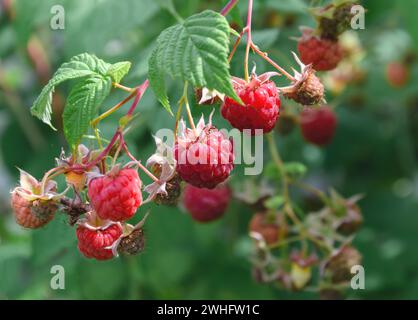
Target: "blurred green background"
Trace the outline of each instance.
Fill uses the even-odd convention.
[[[29,108],[44,84],[61,63],[79,53],[90,52],[109,62],[128,60],[134,64],[123,84],[134,86],[146,79],[147,58],[159,33],[177,21],[163,8],[167,1],[131,0],[42,0],[1,0],[0,23],[0,299],[243,299],[316,298],[315,294],[285,292],[273,286],[257,284],[252,278],[248,253],[250,242],[247,233],[247,225],[252,212],[234,199],[223,220],[207,225],[196,224],[181,209],[151,206],[152,212],[146,227],[147,244],[145,252],[136,257],[115,259],[109,262],[95,262],[83,258],[76,248],[75,230],[66,225],[65,217],[60,215],[42,230],[24,231],[14,222],[9,205],[9,192],[17,183],[19,167],[39,177],[52,166],[62,147],[66,147],[61,130],[57,134],[30,115]],[[360,202],[366,221],[354,242],[363,255],[366,275],[366,291],[348,291],[349,298],[376,299],[418,298],[418,181],[417,170],[418,144],[418,72],[416,62],[412,67],[409,83],[401,89],[393,89],[385,79],[385,67],[389,61],[400,59],[402,54],[414,52],[418,46],[418,2],[413,0],[394,1],[368,0],[362,2],[366,9],[366,30],[356,30],[366,54],[359,66],[366,76],[360,84],[349,85],[338,97],[328,94],[327,100],[336,104],[339,123],[336,136],[331,145],[321,150],[303,142],[297,129],[288,137],[279,139],[281,153],[287,161],[302,161],[308,168],[308,181],[320,186],[333,186],[345,196],[364,192],[365,198]],[[256,0],[254,15],[254,40],[280,64],[289,70],[292,63],[290,51],[296,51],[296,42],[288,38],[299,35],[298,25],[314,26],[315,21],[307,14],[308,0]],[[174,121],[156,101],[150,89],[139,106],[141,115],[135,127],[128,136],[128,142],[138,158],[145,160],[152,153],[154,146],[151,134],[160,128],[171,128]],[[208,8],[219,11],[227,1],[205,0],[175,0],[174,5],[180,15],[186,17]],[[64,266],[66,273],[65,291],[50,289],[51,267],[56,264]],[[58,4],[65,8],[65,30],[50,30],[51,7]],[[55,123],[59,126],[63,100],[68,91],[68,85],[59,86],[54,104]],[[242,76],[242,46],[232,64],[231,74]],[[102,130],[108,138],[115,127],[118,116],[103,122]],[[126,95],[115,90],[103,106],[109,107]],[[171,82],[170,101],[176,101],[181,95],[180,88]],[[231,182],[238,185],[245,178],[237,168]],[[212,108],[194,106],[195,115],[208,114]],[[268,67],[260,60],[252,57],[250,61],[256,61],[259,74]],[[216,111],[215,121],[219,127],[228,127]],[[238,5],[243,19],[246,1]]]

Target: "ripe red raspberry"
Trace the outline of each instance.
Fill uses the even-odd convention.
[[[92,205],[100,218],[105,220],[120,221],[126,220],[132,217],[142,202],[141,181],[136,170],[127,168],[121,170],[117,169],[108,173],[106,176],[95,178],[89,182],[88,195]]]
[[[333,41],[328,39],[324,39],[313,36],[303,36],[300,40],[298,44],[298,49],[300,56],[302,62],[307,65],[312,64],[314,69],[318,71],[328,71],[336,68],[339,63],[343,57],[343,50],[337,41]]]
[[[57,205],[53,203],[42,203],[36,200],[32,201],[25,199],[16,192],[13,192],[11,199],[11,205],[13,209],[15,217],[17,223],[23,227],[32,229],[39,228],[43,226],[53,219],[55,213],[57,209]]]
[[[321,146],[330,143],[334,135],[337,123],[337,119],[335,113],[329,107],[324,106],[317,108],[306,108],[301,112],[300,119],[300,125],[303,137],[309,142]]]
[[[98,260],[107,260],[113,258],[113,255],[111,247],[115,241],[119,239],[122,234],[122,227],[118,224],[112,224],[104,228],[89,228],[83,225],[79,225],[76,230],[76,234],[78,239],[78,248],[82,254],[88,258],[94,258]]]
[[[233,161],[234,161],[233,144],[223,133],[209,123],[205,126],[201,119],[195,131],[186,128],[181,137],[178,138],[174,147],[174,157],[177,162],[176,166],[176,170],[183,180],[197,187],[211,189],[228,178],[234,166]]]
[[[194,220],[201,222],[209,222],[217,219],[224,215],[226,209],[229,203],[231,195],[231,192],[228,186],[224,185],[220,185],[214,189],[198,188],[191,185],[187,184],[184,190],[183,203],[185,207],[189,212]]]
[[[234,89],[245,105],[241,105],[231,98],[226,97],[221,107],[221,114],[233,127],[242,131],[245,129],[251,129],[251,134],[256,135],[256,129],[262,129],[264,133],[268,133],[274,128],[280,109],[280,98],[275,83],[272,81],[268,80],[268,74],[258,76],[254,76],[249,83],[241,79],[233,78]]]
[[[392,87],[397,88],[403,87],[407,82],[409,79],[409,71],[406,65],[402,63],[398,62],[392,62],[387,65],[386,70],[386,76],[387,80]]]

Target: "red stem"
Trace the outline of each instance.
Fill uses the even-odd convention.
[[[136,93],[135,98],[131,106],[126,115],[129,117],[130,115],[131,117],[138,103],[142,97],[144,93],[148,87],[149,83],[149,81],[147,78],[139,87],[135,88]]]
[[[124,143],[122,129],[123,128],[119,127],[118,128],[114,135],[112,139],[104,150],[99,154],[97,158],[94,159],[85,166],[86,168],[90,168],[95,166],[107,156],[111,149],[117,141],[119,137],[120,141],[121,139],[121,143]],[[149,83],[149,81],[147,78],[139,87],[135,88],[135,98],[133,102],[126,115],[127,117],[131,117],[144,93],[148,87]]]
[[[238,37],[235,43],[234,44],[232,49],[228,58],[228,62],[232,62],[231,61],[236,51],[241,40],[243,35],[247,32],[247,28],[245,26],[241,32]]]
[[[256,53],[265,60],[269,63],[281,73],[289,79],[289,80],[294,81],[295,81],[295,78],[287,72],[275,62],[267,56],[267,54],[263,52],[252,42],[251,45],[251,47],[254,51]]]
[[[230,0],[220,12],[221,15],[226,16],[234,7],[238,2],[240,0]]]
[[[124,150],[127,156],[136,163],[141,170],[151,178],[154,182],[158,182],[159,180],[156,176],[151,173],[146,167],[142,165],[140,161],[135,158],[129,151],[125,142],[123,138],[123,136],[121,136],[121,143]]]
[[[101,162],[108,154],[119,138],[122,146],[128,156],[137,163],[140,168],[153,180],[157,182],[159,180],[130,153],[127,147],[123,137],[122,128],[118,126],[118,128],[111,140],[105,149],[94,159],[82,167],[89,169],[95,166]],[[248,12],[247,21],[247,26],[242,30],[241,36],[246,32],[248,32],[246,60],[246,75],[248,80],[248,53],[252,43],[251,36],[251,22],[252,8],[253,0],[249,0]],[[147,78],[139,87],[135,88],[135,98],[133,102],[126,115],[128,118],[131,117],[144,93],[149,85],[149,81]],[[220,12],[221,15],[225,16],[232,10],[239,0],[230,0],[226,5]],[[122,104],[132,97],[130,95]],[[236,44],[237,47],[240,39],[240,37]]]
[[[247,32],[247,40],[245,56],[244,64],[245,80],[248,81],[249,77],[248,65],[249,53],[250,48],[252,43],[251,28],[252,20],[252,16],[253,0],[248,0],[248,5],[247,22],[246,26]]]
[[[123,139],[123,134],[119,126],[111,140],[107,146],[97,157],[83,167],[88,169],[94,167],[106,157],[116,142],[120,138],[122,144],[125,151],[130,158],[138,163],[138,166],[149,176],[155,181],[160,181],[137,160],[133,156],[129,151]],[[136,92],[134,100],[126,115],[126,116],[131,117],[144,93],[149,85],[149,81],[147,78],[140,86],[135,89]],[[224,16],[228,14],[238,2],[240,0],[230,0],[225,7],[221,10],[220,14]],[[248,0],[251,2],[251,12],[252,10],[252,0]],[[251,24],[251,18],[250,21]]]
[[[122,133],[120,128],[118,128],[112,139],[104,150],[94,159],[85,166],[87,168],[91,168],[97,165],[100,161],[106,157],[114,145],[120,137],[121,137]]]

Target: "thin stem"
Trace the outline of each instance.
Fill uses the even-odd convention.
[[[269,245],[269,248],[277,248],[282,246],[287,245],[291,243],[296,242],[301,240],[300,236],[296,236],[294,237],[290,237],[286,239],[282,240],[280,240],[276,243],[274,243],[271,245]]]
[[[186,107],[186,111],[188,116],[189,122],[192,129],[196,136],[197,134],[197,133],[193,118],[191,112],[188,100],[187,94],[188,86],[188,82],[186,81],[184,85],[184,89],[182,99]]]
[[[94,135],[83,135],[83,138],[93,140],[97,140],[97,137]],[[107,143],[111,142],[110,141],[106,139],[102,138],[101,137],[101,141]]]
[[[287,215],[294,224],[298,227],[300,231],[302,236],[309,239],[314,243],[329,250],[328,246],[320,240],[311,235],[293,210],[289,194],[289,179],[286,174],[284,167],[284,164],[281,158],[274,140],[272,133],[269,133],[267,136],[270,152],[275,163],[282,177],[283,190],[285,202],[284,206],[284,210]]]
[[[135,95],[135,98],[125,117],[126,119],[130,120],[132,119],[132,115],[136,108],[138,103],[142,97],[147,88],[149,84],[148,78],[140,86],[135,88],[133,92],[126,98],[121,102],[111,109],[97,118],[92,122],[92,126],[95,127],[99,121],[106,117],[119,108],[125,103],[129,100]],[[123,140],[123,129],[126,124],[120,124],[113,137],[105,149],[99,154],[97,158],[94,159],[83,167],[88,168],[93,167],[102,161],[109,153],[111,149],[119,138],[122,144]]]
[[[111,167],[114,167],[117,159],[118,158],[122,148],[122,144],[118,144],[120,145],[118,146],[116,151],[113,157],[112,163]]]
[[[251,47],[254,51],[256,53],[265,60],[269,63],[281,73],[286,76],[289,80],[294,81],[295,81],[295,78],[286,71],[275,62],[271,59],[268,57],[267,53],[266,53],[262,51],[253,43],[251,43]]]
[[[98,143],[99,149],[102,150],[103,150],[102,137],[101,139],[99,131],[97,127],[94,127],[94,131],[95,137]]]
[[[141,164],[141,162],[136,159],[129,151],[127,147],[125,142],[122,139],[122,142],[123,148],[129,158],[135,162],[142,171],[146,174],[155,182],[159,182],[159,179],[149,171],[146,167]]]
[[[247,22],[246,26],[247,30],[247,41],[245,55],[244,66],[245,80],[248,81],[249,79],[248,61],[249,57],[249,53],[252,42],[251,30],[252,18],[252,14],[253,0],[248,0],[248,5]]]
[[[93,128],[97,127],[98,123],[115,112],[116,111],[123,106],[123,105],[134,97],[136,93],[135,91],[132,91],[130,95],[120,102],[93,120],[92,119],[91,125]]]
[[[238,37],[232,49],[228,58],[228,62],[232,62],[231,61],[236,51],[244,33],[246,33],[248,29],[246,26],[241,32]]]
[[[113,82],[113,86],[116,88],[118,88],[128,92],[132,92],[136,89],[135,88],[131,88],[126,86],[124,86],[118,83]]]
[[[299,188],[311,193],[315,195],[325,204],[329,204],[329,202],[328,198],[325,193],[318,189],[312,186],[297,180],[289,180],[289,183]]]
[[[180,120],[181,113],[183,106],[183,99],[180,99],[179,104],[178,110],[176,115],[176,119],[174,133],[174,141],[178,140],[177,139],[178,129],[179,120]]]
[[[140,86],[135,89],[135,98],[131,106],[126,115],[126,116],[131,117],[136,108],[138,103],[142,97],[144,93],[148,87],[149,83],[149,81],[147,78]]]
[[[253,43],[252,38],[252,18],[253,0],[248,0],[248,7],[246,27],[243,29],[234,46],[229,57],[229,61],[231,60],[237,48],[243,34],[247,32],[247,40],[245,54],[244,62],[244,66],[245,80],[248,81],[249,79],[249,70],[248,65],[249,55],[250,49],[254,49],[252,50],[259,55],[265,60],[284,75],[291,81],[295,81],[295,78],[271,59],[270,59],[266,53],[262,51]]]
[[[330,251],[330,248],[322,241],[312,236],[295,213],[292,207],[290,198],[288,184],[289,186],[289,179],[286,174],[283,162],[281,158],[274,140],[274,136],[270,132],[267,136],[270,152],[275,163],[282,177],[283,190],[285,203],[284,206],[284,210],[287,215],[294,224],[298,227],[303,238],[307,238],[311,241],[318,246]],[[305,246],[306,244],[301,243]]]
[[[281,158],[274,140],[274,137],[272,133],[268,133],[270,134],[267,134],[267,139],[270,152],[274,162],[281,175],[282,179],[282,184],[284,194],[285,202],[287,203],[291,200],[289,199],[288,184],[288,179],[286,173],[285,174],[284,164]]]
[[[121,130],[119,127],[118,129],[114,135],[110,142],[107,146],[96,158],[86,165],[87,168],[91,168],[95,166],[107,156],[111,149],[117,141],[121,136]]]
[[[230,0],[220,12],[221,15],[226,16],[234,7],[238,2],[240,0]]]

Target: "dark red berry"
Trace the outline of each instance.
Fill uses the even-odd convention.
[[[306,65],[311,64],[315,70],[320,71],[328,71],[336,68],[339,63],[343,57],[343,50],[337,41],[331,41],[333,40],[319,38],[315,36],[303,36],[300,40],[298,44],[298,49],[301,61]]]
[[[406,84],[409,79],[409,71],[408,67],[404,64],[400,62],[392,62],[387,65],[386,70],[386,76],[389,83],[392,87],[398,88],[402,87]]]
[[[224,185],[220,185],[214,189],[198,188],[188,184],[184,190],[183,203],[188,212],[190,213],[193,219],[199,222],[209,222],[218,219],[223,216],[230,200],[231,192],[228,186]]]
[[[316,108],[306,108],[301,112],[300,117],[300,126],[302,134],[306,141],[321,146],[325,145],[330,143],[334,135],[337,123],[337,118],[334,112],[329,107],[323,106]]]

